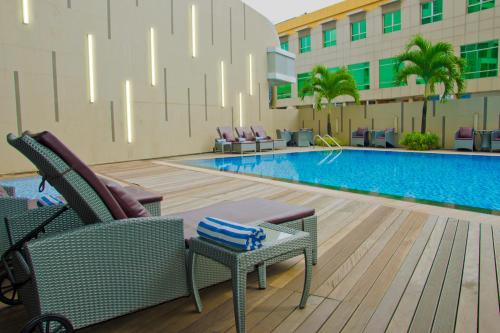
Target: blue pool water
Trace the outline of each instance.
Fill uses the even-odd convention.
[[[266,177],[337,189],[375,193],[388,196],[473,209],[500,212],[500,156],[457,155],[447,154],[391,152],[383,151],[344,150],[340,155],[337,151],[329,156],[330,152],[322,151],[234,157],[188,161],[187,164],[194,166]]]
[[[11,179],[0,179],[0,185],[12,186],[16,188],[16,196],[18,197],[34,199],[39,197],[43,195],[58,195],[58,192],[46,182],[45,185],[45,190],[41,193],[39,193],[38,188],[42,178],[39,176],[32,177],[21,178]]]

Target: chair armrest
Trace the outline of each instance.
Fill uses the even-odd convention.
[[[77,328],[108,319],[188,294],[185,260],[186,254],[182,220],[163,217],[149,217],[94,224],[31,241],[25,247],[26,256],[39,293],[41,312],[61,313],[70,318]]]
[[[394,140],[395,132],[391,131],[386,131],[385,133],[385,137],[386,141],[392,141]]]
[[[47,206],[24,211],[18,214],[7,217],[5,222],[9,235],[11,245],[22,239],[22,238],[45,222],[60,210],[63,206]],[[47,235],[48,234],[63,231],[82,226],[83,223],[74,210],[69,209],[51,222],[45,229]]]

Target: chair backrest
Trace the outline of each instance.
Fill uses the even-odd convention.
[[[70,207],[76,212],[83,222],[87,224],[112,221],[114,218],[107,206],[91,185],[77,172],[70,167],[65,161],[49,148],[43,145],[27,134],[17,137],[10,133],[7,137],[9,144],[15,148],[31,161],[38,169],[40,173],[65,199]]]
[[[254,141],[255,139],[254,135],[251,130],[247,127],[235,127],[235,130],[239,138],[244,138],[250,141]]]
[[[268,136],[263,126],[259,125],[255,125],[257,126],[252,126],[251,128],[253,132],[256,137],[268,137]]]
[[[226,139],[227,141],[232,142],[236,141],[235,137],[234,136],[232,128],[227,126],[223,126],[221,127],[217,127],[217,130],[221,139]]]
[[[473,134],[473,128],[469,127],[460,127],[459,131],[458,132],[458,136],[461,138],[472,138]]]

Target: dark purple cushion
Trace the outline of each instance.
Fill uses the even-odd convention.
[[[150,216],[149,212],[146,209],[127,189],[123,187],[119,184],[102,178],[100,178],[103,182],[124,211],[128,218],[133,218],[146,217]]]
[[[395,132],[395,129],[393,128],[387,128],[386,127],[385,132]]]
[[[496,131],[494,132],[493,133],[493,140],[498,141],[496,140],[500,140],[500,131]]]
[[[459,132],[459,137],[462,138],[472,138],[472,128],[468,127],[460,127]]]
[[[251,131],[245,131],[243,132],[244,138],[248,141],[255,141],[255,137]]]
[[[366,131],[367,133],[368,129],[369,128],[358,128],[356,134],[356,136],[361,137],[363,137]]]
[[[108,189],[99,179],[95,173],[82,161],[65,145],[55,136],[51,133],[47,131],[41,133],[30,135],[41,144],[49,148],[50,149],[63,160],[87,182],[96,192],[98,194],[109,210],[114,218],[118,220],[127,218],[126,214],[120,205]]]

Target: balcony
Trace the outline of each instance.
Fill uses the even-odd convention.
[[[267,77],[268,81],[271,86],[277,86],[292,83],[296,83],[296,79],[295,62],[296,56],[292,53],[284,50],[278,47],[274,47],[272,48],[268,48],[267,53],[268,72]]]

